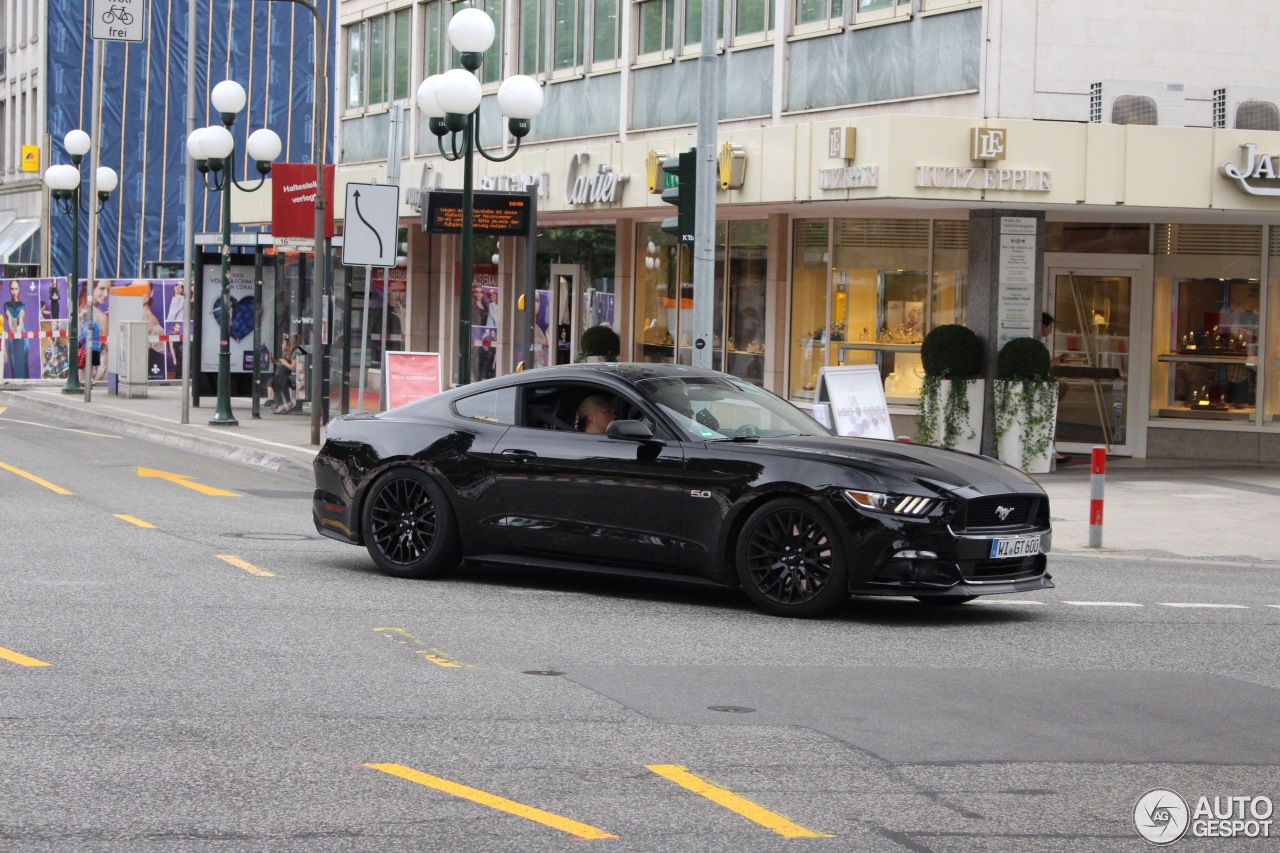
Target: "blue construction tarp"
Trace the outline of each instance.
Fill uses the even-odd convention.
[[[184,0],[150,0],[127,4],[147,12],[142,42],[103,42],[104,68],[102,83],[101,163],[117,171],[121,184],[99,217],[98,277],[141,276],[148,261],[180,261],[184,256],[188,1]],[[195,76],[196,128],[219,122],[208,98],[213,84],[232,78],[245,87],[249,101],[233,126],[237,148],[236,176],[255,180],[258,174],[244,153],[247,134],[265,125],[279,134],[284,145],[279,162],[312,163],[315,84],[313,35],[316,21],[306,6],[296,2],[254,0],[198,0],[192,72]],[[52,140],[51,163],[70,162],[61,144],[67,131],[77,128],[92,132],[92,0],[50,0],[47,44],[47,129]],[[220,230],[219,195],[204,189],[198,172],[193,214],[196,233]],[[325,27],[328,52],[323,94],[332,94],[337,0],[315,0]],[[51,228],[51,257],[70,258],[73,216],[54,216]],[[327,111],[326,162],[332,162],[334,115],[331,103]],[[81,216],[80,269],[87,269],[87,219]],[[87,158],[83,188],[88,188]]]

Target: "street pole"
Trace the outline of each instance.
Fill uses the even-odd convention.
[[[468,115],[464,139],[463,211],[461,230],[461,292],[459,302],[459,385],[468,385],[471,380],[471,293],[473,282],[473,242],[474,226],[473,151],[474,135],[477,128],[475,113]]]
[[[92,146],[90,173],[90,200],[87,264],[87,312],[90,330],[92,328],[94,304],[93,293],[95,289],[97,268],[98,228],[97,204],[98,192],[97,182],[101,145]],[[101,140],[101,96],[103,53],[102,40],[94,39],[92,62],[92,112],[90,136],[94,140]],[[93,345],[86,337],[87,350],[85,361],[83,389],[85,403],[91,402],[92,395]],[[100,329],[100,334],[105,337],[108,333],[108,329]]]
[[[718,105],[718,77],[716,47],[717,14],[722,4],[704,0],[701,12],[701,51],[698,64],[697,177],[695,192],[695,238],[693,246],[693,304],[691,337],[693,345],[692,363],[694,367],[709,368],[713,367],[714,341],[714,289],[717,173],[716,144]]]
[[[68,376],[62,392],[68,394],[80,393],[82,389],[78,373],[79,346],[78,335],[78,286],[79,220],[81,200],[81,191],[78,179],[72,198],[72,219],[73,227],[69,290],[69,353]],[[81,157],[72,156],[78,174]],[[91,360],[92,345],[87,341],[89,345],[86,354],[86,361]]]
[[[189,157],[185,159],[184,212],[184,269],[185,293],[182,314],[182,338],[180,345],[182,352],[180,424],[189,424],[190,395],[190,377],[192,373],[193,303],[197,304],[193,265],[194,243],[194,197],[195,171],[193,159]],[[195,76],[193,56],[197,35],[196,15],[197,9],[197,0],[189,0],[188,11],[186,69],[187,77],[186,112],[186,134],[189,139],[195,130]]]
[[[225,160],[224,182],[221,191],[221,278],[219,355],[216,408],[213,417],[207,422],[213,426],[235,426],[239,423],[232,413],[230,399],[230,323],[232,311],[230,295],[231,221],[231,189],[234,183],[234,155]]]
[[[483,149],[478,138],[478,120],[482,91],[476,75],[495,35],[494,21],[481,9],[467,8],[459,11],[450,20],[448,34],[451,45],[459,53],[462,66],[428,78],[419,86],[416,98],[420,109],[427,115],[429,128],[436,137],[441,156],[450,162],[463,161],[463,203],[461,233],[461,282],[458,353],[460,386],[470,382],[471,320],[469,307],[473,275],[473,155],[477,151],[490,162],[504,162],[517,155],[523,138],[530,132],[532,119],[541,111],[544,98],[540,84],[526,75],[515,75],[502,83],[497,94],[498,107],[508,119],[508,133],[515,138],[515,145],[504,155],[493,155]],[[444,139],[447,134],[451,137],[448,150]]]

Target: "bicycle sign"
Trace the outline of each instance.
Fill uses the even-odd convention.
[[[146,18],[146,0],[93,0],[92,20],[93,24],[92,38],[96,40],[139,42],[144,41],[144,22]]]

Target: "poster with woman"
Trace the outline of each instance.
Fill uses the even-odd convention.
[[[4,377],[10,379],[27,379],[39,376],[38,348],[35,344],[36,336],[29,333],[39,331],[40,312],[37,280],[10,279],[4,286],[3,319],[3,333],[5,349],[4,368]]]
[[[109,364],[108,355],[108,342],[106,338],[108,328],[109,300],[110,288],[115,282],[110,279],[97,279],[91,289],[82,287],[79,292],[78,305],[79,323],[84,324],[87,310],[92,310],[92,320],[97,323],[101,336],[101,344],[99,364],[93,370],[92,375],[93,381],[105,381]]]
[[[498,267],[491,263],[474,263],[473,268],[471,313],[472,356],[471,371],[473,381],[496,377],[496,359],[499,336]]]
[[[69,306],[62,296],[69,291],[66,279],[39,279],[38,284],[40,311],[39,330],[41,334],[39,342],[40,377],[47,379],[66,379],[69,364],[69,346],[66,336],[68,325],[67,313]]]

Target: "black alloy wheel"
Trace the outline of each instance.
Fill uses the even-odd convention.
[[[807,617],[828,613],[848,600],[848,570],[833,532],[834,526],[819,507],[803,499],[789,497],[769,502],[753,511],[745,523],[736,547],[736,567],[740,582],[746,593],[759,608],[773,615]]]
[[[439,486],[426,474],[416,469],[404,468],[389,471],[377,480],[371,488],[363,506],[363,538],[369,553],[380,570],[389,575],[406,578],[431,578],[441,576],[457,568],[460,558],[460,548],[452,511]]]

